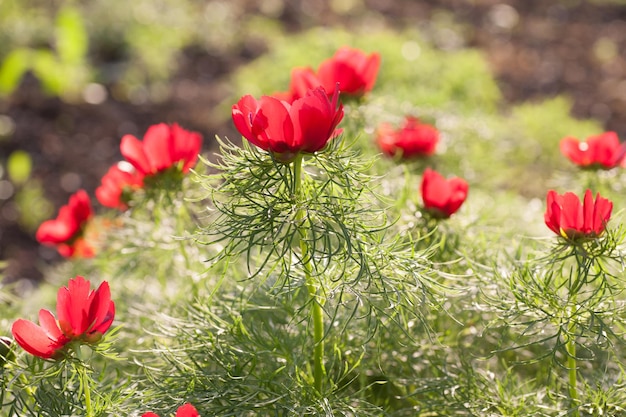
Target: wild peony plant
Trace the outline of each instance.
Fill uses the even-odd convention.
[[[467,197],[469,187],[466,181],[457,177],[447,179],[437,172],[428,167],[423,174],[421,186],[421,191],[423,203],[425,211],[435,218],[448,218],[457,212]]]
[[[110,168],[101,180],[101,185],[95,191],[95,195],[97,199],[103,206],[116,209],[123,211],[129,208],[128,203],[132,198],[132,194],[138,189],[143,187],[143,179],[144,175],[138,171],[129,163],[124,160],[110,167]]]
[[[626,162],[626,147],[621,144],[615,132],[609,131],[598,135],[589,137],[584,141],[580,141],[572,137],[563,138],[560,143],[560,152],[574,163],[582,168],[593,169],[611,169],[619,166],[623,167]]]
[[[94,249],[91,243],[85,239],[85,230],[94,213],[88,194],[85,190],[80,190],[70,196],[68,204],[61,207],[57,216],[55,219],[45,221],[39,227],[36,234],[37,241],[43,244],[54,246],[63,257],[90,257],[94,256]]]
[[[422,157],[434,155],[439,139],[439,133],[435,127],[427,124],[420,123],[419,119],[407,115],[403,124],[399,129],[395,129],[388,123],[382,123],[378,128],[376,134],[376,141],[379,147],[386,155],[394,157],[405,158]]]
[[[195,165],[202,143],[202,137],[198,133],[185,130],[177,124],[168,125],[161,123],[148,128],[142,142],[132,135],[126,135],[122,138],[120,148],[122,154],[129,163],[140,173],[144,176],[154,176],[170,169],[175,169],[185,174]]]
[[[175,198],[174,194],[179,191],[183,178],[197,162],[202,143],[202,137],[199,133],[186,130],[176,124],[169,125],[162,123],[148,127],[142,142],[132,135],[126,135],[121,139],[120,150],[125,159],[111,166],[101,180],[101,184],[95,191],[96,198],[105,207],[117,209],[123,211],[127,210],[131,204],[140,201],[157,199],[157,197],[166,195],[171,205]]]
[[[20,319],[12,325],[12,332],[17,343],[28,352],[42,358],[58,358],[67,353],[67,349],[74,342],[90,344],[97,344],[112,324],[115,314],[115,306],[111,298],[108,282],[104,282],[94,291],[90,291],[90,283],[80,276],[70,280],[68,286],[59,289],[57,297],[57,320],[50,311],[43,309],[39,312],[39,326],[28,320]]]
[[[276,93],[272,95],[288,102],[304,97],[309,90],[322,87],[329,95],[338,87],[343,96],[350,97],[361,97],[373,89],[381,63],[381,54],[374,52],[369,55],[358,49],[344,46],[337,50],[332,57],[322,62],[316,73],[311,67],[302,67],[294,68],[291,73],[290,90],[286,92]]]
[[[545,215],[545,222],[548,227],[558,235],[568,240],[573,241],[584,239],[596,239],[602,235],[611,216],[613,206],[612,202],[602,197],[598,194],[594,200],[591,190],[587,189],[582,204],[579,198],[575,194],[570,192],[560,195],[555,190],[550,190],[547,195],[547,207]]]
[[[103,343],[103,335],[109,331],[115,317],[115,305],[112,300],[108,283],[103,281],[97,289],[92,290],[90,283],[81,275],[69,280],[67,287],[61,287],[57,294],[56,318],[49,310],[41,309],[39,313],[39,325],[24,319],[18,319],[13,323],[12,332],[17,344],[38,360],[24,360],[24,368],[19,371],[18,376],[10,386],[14,390],[5,399],[6,403],[16,415],[25,415],[26,410],[36,410],[42,415],[74,414],[78,412],[87,417],[101,415],[107,404],[100,401],[105,397],[101,394],[96,398],[92,397],[92,387],[98,384],[92,377],[91,358],[92,349],[104,355],[108,348],[108,343]],[[46,360],[47,366],[41,361]]]
[[[321,63],[317,72],[317,76],[320,81],[322,86],[328,91],[332,91],[332,87],[338,82],[339,88],[342,93],[353,96],[360,96],[372,90],[375,83],[381,62],[381,57],[379,53],[372,53],[368,55],[361,50],[344,46],[337,50],[335,54],[330,58]]]
[[[560,195],[551,189],[546,196],[545,225],[558,236],[551,251],[545,256],[523,262],[510,276],[508,284],[514,300],[509,303],[504,302],[502,315],[510,327],[522,329],[518,342],[521,349],[536,346],[537,357],[527,361],[533,363],[548,359],[557,366],[555,374],[565,370],[563,384],[556,382],[549,384],[549,389],[557,391],[563,386],[569,397],[569,414],[576,416],[585,415],[585,405],[580,394],[591,391],[591,384],[586,384],[586,379],[593,379],[595,384],[601,384],[615,377],[609,364],[619,339],[619,333],[614,332],[620,325],[613,312],[619,308],[623,254],[621,248],[624,238],[622,230],[613,231],[607,228],[614,204],[598,194],[594,200],[592,190],[586,189],[582,202],[576,194],[569,192]],[[605,367],[605,371],[598,374],[592,370]]]
[[[378,395],[370,388],[374,382],[354,377],[355,372],[365,375],[372,372],[372,381],[379,379],[375,351],[377,342],[383,343],[389,327],[408,332],[409,322],[423,322],[421,306],[437,304],[430,289],[437,285],[426,256],[404,240],[385,235],[389,222],[384,213],[384,204],[374,193],[375,179],[366,173],[371,163],[355,152],[337,132],[343,114],[336,89],[331,99],[322,88],[315,88],[290,104],[273,97],[263,97],[258,101],[249,96],[243,98],[232,108],[233,123],[246,139],[241,148],[222,141],[218,162],[209,164],[215,174],[200,177],[198,181],[210,190],[213,212],[199,238],[222,249],[210,262],[216,272],[223,268],[225,276],[219,280],[225,301],[234,296],[227,289],[230,277],[243,261],[245,285],[235,292],[242,303],[243,319],[216,317],[216,312],[230,307],[206,307],[206,303],[194,305],[191,317],[194,323],[206,321],[213,330],[200,336],[206,343],[198,343],[182,357],[170,360],[190,365],[208,354],[211,363],[231,364],[233,360],[256,363],[244,382],[232,386],[222,371],[232,365],[198,372],[194,385],[212,384],[216,392],[225,392],[215,409],[223,413],[262,410],[308,415],[314,410],[322,410],[329,398],[338,407],[348,409],[355,396],[374,411]],[[413,388],[394,381],[388,384],[407,392]],[[206,394],[199,391],[191,399],[206,402]],[[220,319],[227,330],[216,339]],[[283,384],[287,387],[278,399],[276,388]],[[272,388],[259,387],[268,377]],[[178,380],[163,375],[163,384]],[[408,400],[393,407],[410,408]],[[188,338],[187,329],[179,329],[182,338]],[[248,315],[254,309],[260,314]],[[238,346],[238,355],[231,350]]]

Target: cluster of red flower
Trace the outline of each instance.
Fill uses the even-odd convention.
[[[329,60],[323,62],[316,73],[310,68],[297,68],[293,70],[289,92],[265,96],[258,100],[248,95],[243,97],[232,107],[232,118],[239,132],[252,144],[270,153],[280,162],[289,163],[300,153],[313,153],[324,149],[329,141],[339,135],[341,130],[336,128],[343,117],[343,107],[339,100],[339,93],[360,97],[373,88],[380,64],[380,56],[375,53],[367,55],[363,51],[343,47]],[[377,141],[383,152],[391,156],[399,155],[405,158],[433,155],[439,138],[439,133],[433,126],[422,124],[415,117],[407,117],[404,126],[396,131],[388,124],[382,124],[378,130]],[[460,178],[445,179],[436,171],[428,170],[423,175],[422,192],[424,208],[436,218],[447,218],[457,211],[467,197],[468,184]]]
[[[147,131],[142,142],[132,135],[124,135],[119,149],[126,160],[113,165],[102,178],[101,184],[95,191],[96,198],[104,206],[125,211],[134,191],[145,186],[144,181],[151,177],[167,175],[171,172],[186,174],[195,164],[202,145],[202,136],[198,133],[188,131],[177,125],[158,124],[150,127]],[[79,190],[69,198],[69,203],[61,208],[57,217],[41,224],[36,234],[37,240],[43,244],[55,246],[61,255],[67,257],[90,257],[94,255],[94,249],[84,238],[85,230],[94,213],[89,196],[84,190]]]
[[[586,189],[582,203],[578,196],[570,192],[561,195],[552,190],[547,193],[547,207],[545,215],[545,224],[558,235],[570,241],[593,239],[598,237],[604,232],[606,225],[610,218],[613,206],[612,202],[597,194],[594,200],[591,190]],[[609,131],[598,135],[592,136],[583,141],[570,137],[563,138],[560,143],[560,152],[575,164],[584,169],[602,169],[606,170],[618,167],[626,167],[626,144],[620,143],[617,134]]]

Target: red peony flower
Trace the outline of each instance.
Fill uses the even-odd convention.
[[[96,344],[112,324],[115,313],[115,307],[111,299],[110,291],[108,283],[104,282],[94,291],[90,291],[90,282],[81,277],[80,275],[69,281],[69,286],[60,288],[57,295],[57,321],[50,311],[41,308],[39,315],[39,325],[27,320],[19,319],[12,325],[12,333],[17,343],[25,350],[33,355],[44,358],[56,358],[62,355],[64,349],[67,344],[74,341],[90,344]]]
[[[380,54],[374,53],[367,55],[361,50],[346,47],[342,47],[335,53],[333,57],[321,63],[316,74],[323,87],[328,91],[333,91],[336,84],[339,83],[339,90],[343,94],[360,96],[369,91],[373,88],[381,62]]]
[[[335,128],[343,117],[343,106],[338,103],[338,92],[336,88],[332,98],[328,97],[324,89],[320,87],[309,91],[306,95],[290,104],[270,96],[264,96],[258,101],[249,95],[242,97],[237,104],[233,105],[232,112],[233,122],[240,133],[249,141],[256,146],[272,153],[282,162],[291,162],[299,152],[313,153],[324,148],[329,141],[341,132]]]
[[[468,192],[468,185],[466,181],[460,178],[456,177],[446,180],[442,175],[428,167],[423,174],[421,186],[422,197],[425,209],[435,217],[440,218],[448,218],[457,211],[466,199]]]
[[[94,255],[94,249],[84,240],[83,233],[86,225],[93,215],[93,211],[88,194],[83,190],[79,190],[70,197],[68,204],[61,207],[56,219],[48,220],[42,223],[39,227],[36,233],[36,237],[37,241],[43,244],[55,246],[60,254],[65,257],[90,257]]]
[[[120,147],[122,155],[133,165],[137,172],[145,176],[152,176],[174,167],[183,173],[187,173],[191,167],[195,165],[201,148],[202,138],[199,133],[185,130],[176,124],[168,125],[163,123],[149,127],[145,134],[142,142],[132,135],[125,135],[122,139]]]
[[[179,407],[174,417],[200,417],[198,411],[190,404],[188,403],[180,407]],[[159,417],[158,415],[152,412],[147,412],[142,415],[142,417]]]
[[[609,169],[626,164],[626,149],[620,142],[615,132],[606,132],[599,135],[589,137],[583,142],[571,137],[567,137],[561,140],[560,145],[561,152],[574,163],[584,168],[592,168]]]
[[[604,231],[607,223],[610,219],[613,203],[597,194],[595,202],[591,190],[587,189],[584,196],[582,204],[577,195],[570,192],[560,195],[553,190],[548,191],[547,196],[547,207],[544,217],[546,225],[558,235],[566,239],[571,240],[594,238],[599,237]]]
[[[417,118],[407,116],[403,125],[400,129],[395,130],[387,123],[381,124],[377,133],[376,140],[381,150],[386,154],[390,156],[399,155],[404,158],[409,158],[417,156],[430,156],[435,152],[436,146],[439,140],[439,132],[433,126],[425,124],[421,124]]]
[[[100,186],[95,191],[96,198],[103,206],[123,210],[128,209],[128,193],[134,189],[143,187],[143,175],[135,170],[133,166],[123,161],[112,166],[102,178]]]

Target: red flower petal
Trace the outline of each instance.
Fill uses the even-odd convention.
[[[141,141],[132,135],[126,135],[121,139],[120,149],[122,156],[135,167],[136,170],[145,175],[152,174],[151,165],[144,151],[143,145]]]
[[[44,332],[45,332],[49,339],[54,340],[61,340],[64,336],[55,318],[51,312],[42,308],[39,313],[39,320],[40,326]]]
[[[595,204],[594,205],[593,224],[591,225],[592,229],[596,235],[600,235],[604,230],[608,221],[610,219],[613,206],[613,203],[607,199],[600,196],[599,192],[596,196]]]
[[[202,145],[202,138],[200,134],[188,131],[182,128],[177,124],[173,124],[171,127],[171,133],[174,139],[174,148],[172,151],[172,159],[174,163],[183,162],[181,169],[182,173],[186,173],[196,164]]]
[[[578,197],[573,193],[569,192],[562,195],[561,206],[562,208],[560,222],[560,229],[569,235],[571,230],[581,232],[584,225],[583,208]]]
[[[252,121],[255,117],[259,109],[259,102],[250,95],[244,95],[232,108],[232,119],[238,131],[249,141],[261,148],[267,150],[262,144],[255,143],[257,140],[257,135],[252,133]]]
[[[170,127],[166,124],[162,123],[149,127],[144,136],[143,143],[143,149],[150,166],[150,174],[154,174],[170,167],[174,162],[172,158],[175,146],[175,139],[171,132]]]
[[[333,124],[334,112],[331,108],[331,103],[326,93],[322,88],[309,91],[305,97],[294,101],[290,111],[290,114],[294,124],[297,146],[296,148],[308,153],[312,153],[322,149],[326,144],[332,135],[334,128],[331,124]]]
[[[90,325],[87,313],[90,288],[90,282],[79,276],[69,281],[68,287],[61,287],[57,294],[57,312],[60,328],[67,337],[71,338],[82,335]]]
[[[51,358],[58,348],[62,347],[62,344],[58,341],[51,340],[46,333],[41,327],[30,321],[22,319],[18,319],[13,324],[12,329],[12,333],[17,343],[26,351],[33,355],[44,358]]]
[[[106,207],[115,208],[121,210],[125,210],[129,207],[122,198],[124,191],[135,188],[143,187],[143,175],[137,171],[128,162],[121,162],[110,167],[106,174],[102,177],[100,186],[95,191],[96,197],[101,204]],[[124,164],[128,165],[127,168]]]
[[[263,142],[267,144],[267,150],[277,153],[282,153],[297,150],[294,137],[294,124],[290,116],[289,104],[270,96],[263,96],[260,101],[260,109],[253,121],[253,133],[258,131],[258,136]]]
[[[114,318],[115,312],[114,304],[111,300],[110,288],[108,282],[104,281],[94,293],[91,299],[88,316],[91,324],[88,333],[98,333],[102,334],[106,332],[111,325]]]
[[[77,223],[74,221],[59,221],[55,219],[45,221],[40,225],[36,233],[36,238],[39,243],[58,243],[70,240],[77,231]]]
[[[560,226],[560,217],[561,207],[557,200],[561,197],[553,190],[549,190],[546,197],[547,201],[547,209],[544,215],[544,220],[546,224],[552,231],[558,235],[562,234],[561,233]]]

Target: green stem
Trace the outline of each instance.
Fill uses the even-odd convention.
[[[78,371],[80,377],[82,389],[84,395],[85,409],[85,413],[86,413],[85,417],[94,417],[94,414],[91,401],[91,396],[89,378],[85,365],[81,363],[77,366],[79,366]]]
[[[323,382],[326,374],[324,364],[324,344],[323,297],[313,276],[311,261],[311,257],[307,240],[308,233],[303,224],[306,214],[305,209],[300,205],[296,214],[296,221],[299,227],[301,258],[305,276],[305,280],[308,293],[311,303],[311,314],[313,327],[314,349],[313,357],[314,365],[314,387],[321,394],[323,387]],[[294,195],[298,204],[301,204],[302,184],[302,154],[298,154],[294,162]]]
[[[579,417],[580,415],[578,406],[579,404],[579,400],[577,388],[577,360],[576,356],[575,331],[575,323],[572,318],[568,326],[566,343],[565,346],[567,355],[568,385],[569,394],[574,417]],[[575,297],[571,300],[575,303]]]

